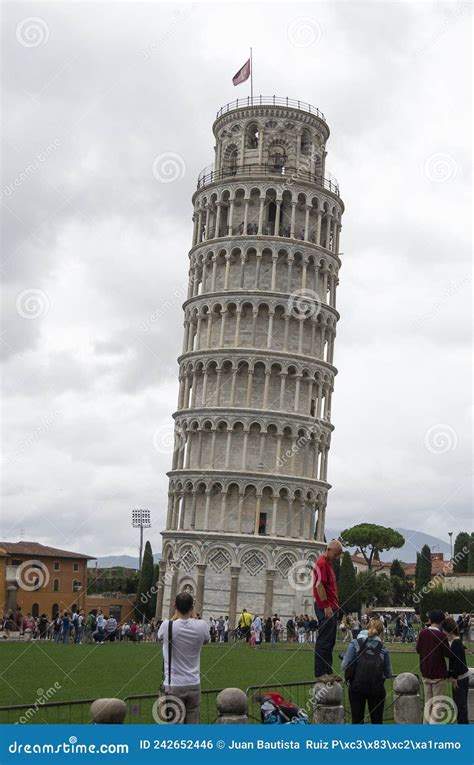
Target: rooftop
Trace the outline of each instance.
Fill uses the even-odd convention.
[[[95,557],[74,552],[43,545],[37,542],[23,541],[18,542],[0,542],[0,556],[15,555],[27,555],[41,557],[69,558],[91,560]]]

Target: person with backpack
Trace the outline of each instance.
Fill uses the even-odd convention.
[[[466,662],[466,652],[460,636],[459,626],[453,618],[446,618],[442,624],[443,631],[447,636],[449,644],[448,661],[448,675],[449,679],[452,684],[452,696],[456,706],[457,712],[457,724],[469,724],[468,705],[469,681],[470,672]]]
[[[243,608],[238,620],[238,626],[240,633],[240,637],[245,637],[246,642],[249,642],[250,636],[250,629],[253,617],[245,608]]]
[[[71,621],[69,613],[66,609],[63,614],[62,623],[62,642],[67,645],[70,641],[71,625]]]
[[[106,620],[102,611],[103,610],[99,610],[96,619],[96,632],[94,638],[97,643],[102,643],[105,638],[105,630]]]
[[[79,612],[74,612],[73,617],[72,624],[74,629],[73,642],[78,645],[81,642],[83,629],[84,612],[82,610]]]
[[[87,616],[85,622],[85,642],[89,644],[93,643],[93,635],[96,630],[96,618],[95,614],[91,611]]]
[[[345,674],[345,678],[349,685],[349,699],[351,708],[352,724],[364,724],[365,711],[366,703],[368,707],[371,724],[382,724],[385,700],[385,680],[392,676],[392,672],[390,656],[382,641],[383,625],[379,619],[370,619],[367,628],[367,637],[354,639],[350,643],[342,662],[342,668]]]

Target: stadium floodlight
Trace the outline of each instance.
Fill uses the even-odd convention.
[[[143,542],[143,529],[151,527],[150,511],[147,509],[132,509],[132,527],[140,529],[139,558],[139,569],[141,569],[142,562]]]

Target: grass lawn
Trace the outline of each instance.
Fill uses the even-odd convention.
[[[3,681],[0,688],[0,705],[34,704],[49,689],[54,689],[48,695],[51,702],[108,697],[123,698],[140,694],[157,694],[162,676],[161,646],[154,644],[115,643],[100,645],[58,645],[43,640],[30,643],[2,643],[0,647]],[[202,689],[217,689],[232,686],[244,689],[250,686],[313,681],[313,647],[308,644],[282,644],[274,648],[268,645],[254,651],[245,643],[206,645],[202,651]],[[88,722],[89,704],[70,707],[40,708],[27,720],[33,723],[58,722]],[[413,646],[399,644],[390,649],[394,674],[406,671],[418,672],[418,658]],[[151,700],[130,703],[129,722],[151,722]],[[310,685],[304,688],[282,691],[284,695],[303,705],[307,699]],[[210,694],[203,706],[203,721],[212,721],[215,716],[215,694]],[[0,722],[15,722],[25,711],[0,713]],[[337,655],[344,647],[339,643],[335,650],[334,669],[338,671],[340,664]],[[252,710],[255,715],[258,708],[253,706]]]

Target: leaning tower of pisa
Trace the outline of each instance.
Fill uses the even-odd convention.
[[[215,163],[201,172],[193,198],[193,239],[189,257],[189,290],[184,306],[184,340],[179,362],[179,398],[175,419],[175,444],[169,480],[169,499],[157,600],[157,617],[168,617],[175,594],[185,588],[195,594],[197,611],[205,618],[228,614],[233,626],[242,607],[266,617],[276,612],[284,618],[312,608],[310,567],[323,546],[328,485],[327,476],[331,432],[331,399],[336,371],[333,362],[337,318],[336,293],[340,263],[339,242],[343,207],[337,184],[325,170],[328,127],[324,115],[314,106],[287,98],[257,97],[235,101],[220,109],[214,123]]]

